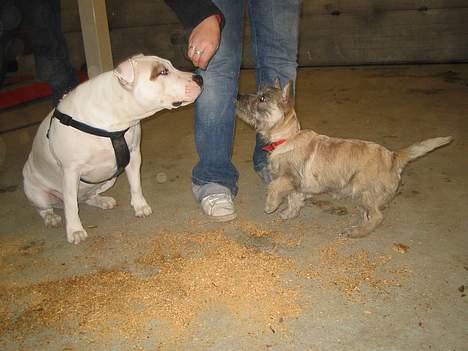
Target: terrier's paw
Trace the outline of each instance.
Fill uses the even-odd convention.
[[[268,214],[270,214],[276,211],[279,205],[270,203],[266,203],[264,208],[264,212]]]
[[[79,230],[71,232],[72,233],[67,233],[67,239],[69,243],[78,244],[86,239],[88,235],[86,231],[83,229],[81,230]]]
[[[86,204],[103,209],[110,209],[114,208],[117,204],[116,200],[112,197],[108,196],[105,196],[95,195],[86,200]]]
[[[45,226],[49,228],[56,227],[62,222],[62,220],[61,216],[58,215],[52,212],[53,213],[47,213],[43,218]]]
[[[278,209],[281,204],[281,200],[278,197],[271,193],[269,193],[266,198],[265,203],[264,212],[268,214],[270,214],[274,212]]]
[[[298,216],[300,211],[297,209],[296,209],[287,208],[280,212],[280,218],[284,220],[286,220],[294,218]]]
[[[354,226],[344,230],[342,233],[342,235],[352,239],[361,238],[368,236],[370,232],[366,230],[361,226]]]
[[[146,217],[151,215],[152,213],[152,209],[149,205],[145,204],[146,205],[139,206],[135,206],[134,211],[135,209],[135,216],[138,217]]]

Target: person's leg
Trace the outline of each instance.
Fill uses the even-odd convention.
[[[222,32],[220,47],[205,71],[199,70],[204,82],[203,91],[196,103],[195,110],[195,139],[196,147],[199,157],[199,161],[192,171],[193,192],[198,201],[202,202],[207,196],[215,194],[226,194],[231,198],[237,194],[238,173],[231,161],[235,122],[235,109],[234,100],[237,95],[242,49],[243,1],[221,0],[213,1],[221,10],[225,16],[225,26]]]
[[[61,15],[60,0],[35,0],[23,1],[23,7],[27,21],[32,25],[32,43],[36,66],[36,72],[40,80],[47,82],[53,91],[52,101],[55,107],[64,94],[75,87],[78,83],[77,77],[70,62],[67,48],[61,25]]]
[[[9,72],[12,66],[16,69],[16,54],[15,45],[17,30],[20,25],[22,20],[22,16],[19,9],[13,0],[8,0],[0,3],[0,88],[7,72]]]
[[[282,87],[289,81],[295,82],[296,78],[297,64],[299,23],[300,14],[301,0],[249,0],[249,16],[251,28],[252,48],[252,53],[255,61],[257,89],[262,86],[272,86],[278,78]],[[269,174],[266,170],[267,161],[265,152],[261,148],[265,145],[257,133],[256,140],[256,144],[253,156],[254,168],[266,183],[272,179],[268,179]]]

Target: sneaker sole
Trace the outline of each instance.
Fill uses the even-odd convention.
[[[212,221],[217,222],[228,222],[234,220],[236,217],[237,219],[237,213],[232,213],[232,214],[221,216],[211,216],[206,214],[204,215],[212,220]]]

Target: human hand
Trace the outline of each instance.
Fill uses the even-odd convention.
[[[195,27],[192,31],[188,41],[189,45],[187,55],[194,65],[194,66],[202,69],[206,69],[209,62],[219,47],[221,35],[220,23],[216,15],[214,15],[206,18]]]

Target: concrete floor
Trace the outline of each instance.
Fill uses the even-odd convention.
[[[7,350],[409,350],[468,350],[468,300],[465,289],[468,283],[468,65],[306,69],[299,70],[297,89],[297,110],[303,126],[328,135],[373,140],[393,149],[430,137],[452,135],[456,139],[453,143],[409,165],[403,175],[400,193],[385,211],[385,221],[370,237],[357,240],[340,240],[339,232],[357,218],[357,209],[348,201],[331,201],[325,196],[304,208],[299,218],[285,223],[262,212],[265,188],[252,170],[250,157],[254,141],[254,132],[243,123],[238,123],[235,138],[234,161],[240,172],[240,192],[236,200],[238,219],[230,224],[212,224],[205,219],[190,193],[190,172],[197,158],[194,148],[192,130],[192,107],[160,114],[143,122],[143,152],[142,183],[146,197],[155,212],[150,218],[136,219],[130,207],[127,181],[123,175],[109,192],[120,205],[109,212],[81,205],[80,217],[90,236],[85,242],[76,246],[67,243],[63,227],[48,230],[23,195],[21,173],[39,120],[43,118],[50,108],[47,100],[0,113],[0,131],[31,123],[30,127],[0,134],[0,349]],[[129,306],[126,301],[135,302],[133,288],[143,289],[142,280],[164,293],[168,281],[157,275],[163,273],[185,281],[171,280],[177,294],[183,290],[183,300],[167,296],[167,305],[156,296]],[[253,91],[253,71],[242,73],[241,91]],[[221,276],[212,277],[210,263],[220,267]],[[213,287],[230,290],[230,294],[213,295]],[[196,278],[203,272],[211,283],[204,291],[204,280]],[[155,177],[163,171],[168,181],[160,184]],[[186,250],[198,240],[207,244],[196,249]],[[249,264],[239,270],[241,259],[248,259]],[[142,257],[154,263],[142,265]],[[236,277],[229,287],[227,277]],[[108,280],[98,279],[104,273]],[[124,280],[115,279],[125,273]],[[191,283],[191,290],[182,287]]]

